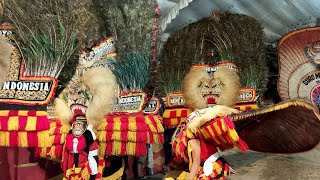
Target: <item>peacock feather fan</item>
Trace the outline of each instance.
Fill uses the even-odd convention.
[[[137,53],[126,53],[125,59],[126,60],[122,62],[118,61],[114,61],[110,62],[112,63],[114,67],[113,72],[115,75],[118,83],[122,88],[123,91],[128,92],[139,92],[143,91],[149,78],[149,58],[148,56]]]
[[[244,15],[232,14],[225,12],[214,13],[211,17],[205,18],[173,33],[165,44],[160,60],[159,75],[160,81],[164,83],[162,90],[166,93],[180,90],[178,84],[171,83],[181,83],[182,77],[184,77],[189,70],[192,64],[216,64],[217,62],[226,61],[234,62],[238,66],[240,79],[242,87],[251,87],[256,88],[257,92],[262,96],[266,89],[268,70],[266,60],[266,47],[264,44],[264,34],[261,25],[253,18]],[[219,18],[216,18],[218,13]]]
[[[5,15],[4,19],[11,22],[14,26],[16,35],[14,38],[17,45],[21,51],[25,65],[25,75],[32,76],[51,76],[59,79],[59,84],[56,93],[57,96],[70,80],[75,72],[78,61],[79,48],[90,46],[95,43],[110,35],[109,33],[105,31],[104,23],[101,23],[101,18],[95,10],[95,5],[93,1],[85,0],[57,0],[53,1],[47,0],[9,0],[5,1]]]

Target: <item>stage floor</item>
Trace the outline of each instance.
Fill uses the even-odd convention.
[[[320,175],[320,144],[317,147],[310,151],[302,153],[289,155],[283,154],[279,155],[273,154],[258,153],[256,152],[250,151],[246,153],[242,153],[236,150],[231,150],[224,152],[224,156],[231,165],[235,169],[236,173],[228,177],[228,180],[288,180],[315,179],[319,179]],[[176,171],[170,171],[164,176],[173,176],[177,177],[180,173]]]

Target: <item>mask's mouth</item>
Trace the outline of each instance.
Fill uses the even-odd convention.
[[[80,104],[72,104],[70,107],[71,111],[76,115],[77,114],[86,114],[87,106]]]
[[[219,95],[217,94],[207,94],[209,95],[205,95],[203,96],[207,103],[210,104],[216,104],[219,98]]]

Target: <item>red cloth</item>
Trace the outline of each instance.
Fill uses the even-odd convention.
[[[218,151],[216,147],[211,144],[207,143],[204,142],[206,141],[200,141],[201,147],[200,161],[202,162],[202,163],[206,161],[210,156]]]
[[[72,134],[68,134],[66,138],[66,147],[68,151],[73,152],[73,140],[76,139],[78,140],[77,150],[80,154],[83,151],[86,146],[86,144],[85,137],[82,135],[78,137],[76,137]]]

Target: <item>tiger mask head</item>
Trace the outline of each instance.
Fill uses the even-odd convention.
[[[217,69],[214,73],[210,74],[203,68],[193,68],[185,77],[182,83],[183,84],[182,89],[186,104],[191,110],[197,109],[201,109],[216,105],[225,105],[231,107],[237,102],[239,95],[240,83],[239,78],[237,74],[234,70],[227,68],[221,68]]]

